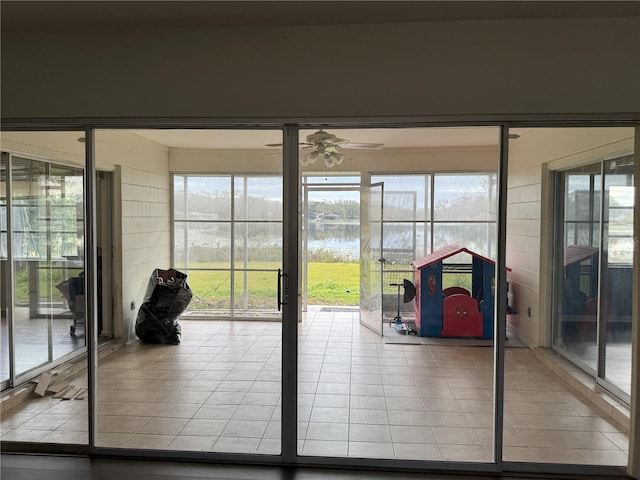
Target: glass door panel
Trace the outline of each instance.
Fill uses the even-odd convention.
[[[510,294],[515,310],[508,316],[507,347],[505,352],[504,429],[503,460],[511,462],[530,462],[554,464],[624,466],[628,459],[629,424],[601,405],[619,405],[629,383],[631,368],[627,318],[630,310],[624,302],[632,298],[630,271],[633,248],[629,244],[633,229],[630,222],[633,206],[633,179],[631,157],[619,153],[634,151],[634,128],[540,128],[510,131],[509,173],[510,177],[507,235],[507,265],[513,269],[509,274]],[[530,346],[544,344],[548,328],[553,352],[534,352],[528,348],[509,348],[513,337],[525,332],[521,338]],[[595,403],[585,392],[583,382],[589,390],[588,376],[615,394],[616,399],[602,389]],[[540,178],[543,184],[532,183],[532,171],[540,167],[553,172],[546,187],[544,173]],[[579,386],[565,380],[564,370],[572,376],[576,367],[584,372]],[[553,188],[553,203],[545,207],[545,187]],[[532,213],[543,212],[541,218]],[[537,232],[543,232],[538,241]]]
[[[0,216],[0,278],[2,318],[2,334],[1,355],[3,388],[18,387],[30,380],[36,382],[36,392],[22,402],[3,412],[3,441],[84,444],[88,443],[87,422],[87,381],[86,360],[80,356],[86,352],[84,277],[84,147],[76,140],[83,135],[78,132],[3,132],[3,141],[22,154],[2,154]],[[66,389],[56,389],[60,395],[53,391],[55,385],[64,385]],[[63,397],[74,402],[62,402]],[[41,157],[46,150],[48,159]]]
[[[599,249],[601,182],[601,166],[597,164],[571,170],[560,174],[562,189],[564,220],[562,224],[563,231],[562,264],[560,268],[564,275],[557,289],[559,300],[556,304],[556,318],[553,344],[595,372],[597,368],[597,310],[599,283]]]
[[[84,326],[84,301],[82,273],[84,269],[83,244],[83,177],[82,170],[58,166],[35,160],[13,157],[12,162],[12,202],[14,277],[14,330],[16,346],[16,374],[20,375],[55,358],[59,358],[85,345]]]
[[[361,188],[361,218],[360,261],[360,323],[380,335],[383,335],[383,316],[382,312],[383,282],[382,274],[383,264],[386,260],[383,256],[382,240],[383,236],[382,224],[383,204],[383,186],[379,184]]]
[[[634,231],[633,221],[634,209],[634,160],[632,156],[608,161],[604,163],[604,229],[606,233],[603,243],[603,286],[601,312],[601,322],[603,345],[601,351],[604,358],[603,364],[604,370],[601,375],[605,381],[628,397],[631,391],[631,349],[632,305],[634,300],[633,279]]]
[[[0,281],[0,390],[9,385],[10,371],[10,346],[9,327],[11,311],[11,298],[10,279],[9,271],[8,230],[7,199],[8,201],[8,179],[9,157],[8,153],[1,153],[0,160]]]
[[[415,269],[410,263],[432,252],[434,229],[441,227],[432,220],[454,225],[459,240],[474,239],[474,245],[463,244],[484,257],[495,254],[495,195],[490,184],[497,167],[498,128],[332,129],[301,132],[301,175],[318,183],[337,183],[340,178],[356,177],[359,184],[358,234],[359,248],[355,266],[335,260],[325,271],[335,285],[340,285],[356,271],[360,307],[323,303],[306,310],[299,328],[298,349],[298,455],[416,461],[491,462],[493,455],[493,410],[494,353],[491,339],[429,337],[398,332],[390,323],[397,314],[398,288],[386,284],[403,282],[400,294],[402,322],[416,319],[412,300],[405,303],[404,278],[416,286]],[[319,157],[309,165],[315,133],[362,143],[350,150],[348,142],[342,149],[344,163],[336,165]],[[306,205],[302,205],[302,245],[311,245],[311,211],[308,207],[314,199],[310,184],[301,189]],[[434,203],[433,176],[446,171],[448,184],[438,183],[440,206]],[[455,146],[482,139],[477,148],[456,148]],[[321,256],[306,246],[308,263]],[[336,235],[328,229],[324,229],[327,239]],[[477,205],[479,214],[474,214],[469,205]],[[334,218],[331,222],[347,224],[343,219]],[[480,301],[469,298],[478,310]],[[476,348],[476,341],[491,348]],[[487,145],[491,145],[493,155],[487,155]]]
[[[281,149],[266,144],[282,144],[282,131],[200,130],[100,131],[104,141],[97,146],[97,156],[106,162],[123,140],[131,152],[146,152],[150,143],[158,147],[156,155],[148,155],[143,167],[122,170],[123,231],[122,256],[133,261],[123,265],[125,304],[133,304],[127,327],[132,331],[141,324],[160,324],[180,331],[179,343],[161,344],[133,334],[124,347],[98,362],[97,446],[179,451],[280,455],[281,422],[282,314],[277,308],[278,270],[282,268],[283,248],[283,185]],[[191,297],[186,310],[166,317],[154,302],[160,294],[147,298],[144,291],[161,292],[164,285],[155,278],[156,269],[184,273]]]

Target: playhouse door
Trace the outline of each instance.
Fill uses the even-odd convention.
[[[381,335],[383,331],[382,296],[382,239],[383,183],[373,184],[373,185],[361,188],[360,255],[360,323]]]

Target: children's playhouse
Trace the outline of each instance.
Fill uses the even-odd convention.
[[[413,262],[417,290],[415,308],[416,325],[420,336],[435,337],[467,337],[489,339],[493,339],[495,280],[495,262],[459,245],[449,245]],[[462,252],[470,254],[472,261],[471,269],[472,283],[471,292],[465,288],[456,286],[443,289],[443,261]]]

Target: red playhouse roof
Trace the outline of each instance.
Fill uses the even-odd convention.
[[[447,258],[462,252],[465,252],[471,255],[491,264],[495,264],[495,262],[464,247],[456,245],[449,245],[439,250],[435,251],[428,255],[412,262],[413,266],[418,270],[429,266],[433,264],[441,262]],[[508,266],[506,271],[512,271]]]
[[[574,245],[568,245],[565,251],[565,255],[564,266],[566,267],[578,263],[596,256],[598,253],[598,249],[590,246]]]

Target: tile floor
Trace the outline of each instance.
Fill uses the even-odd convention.
[[[358,324],[357,312],[323,311],[319,308],[308,312],[300,325],[299,346],[298,448],[301,455],[314,455],[487,462],[492,461],[493,353],[489,347],[471,347],[385,344],[384,339]],[[281,325],[273,322],[239,322],[184,320],[182,344],[175,346],[130,344],[99,363],[97,445],[110,447],[278,454],[280,438]],[[626,465],[629,429],[613,420],[564,383],[526,348],[506,349],[504,459],[510,461],[612,465]],[[2,415],[2,441],[87,443],[86,401],[54,399],[49,395],[33,399]],[[78,386],[86,382],[86,376],[72,380]]]

